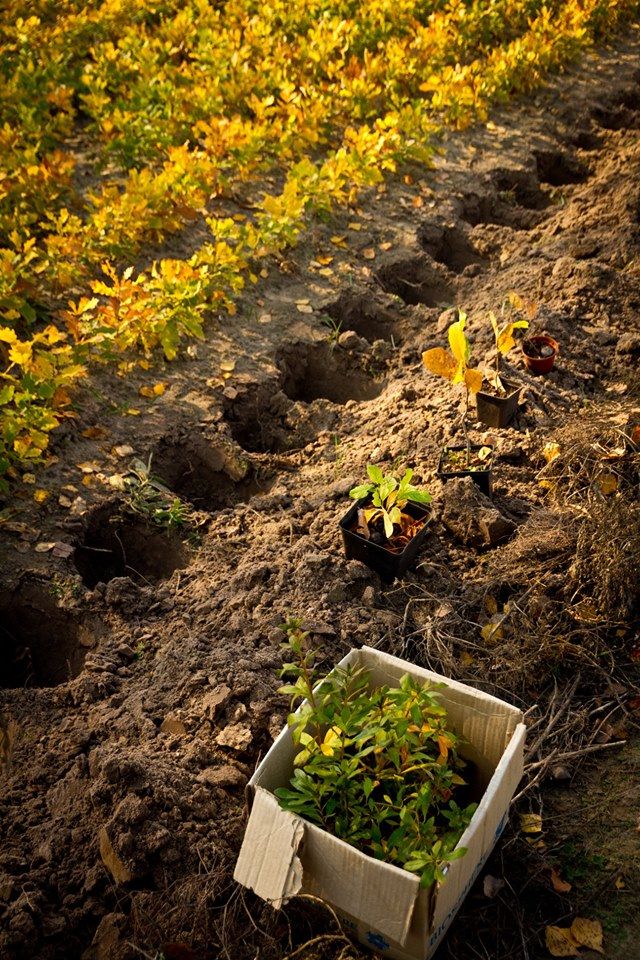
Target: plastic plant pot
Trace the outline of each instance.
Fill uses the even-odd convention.
[[[428,518],[423,526],[400,553],[391,552],[383,545],[374,543],[352,529],[356,522],[358,510],[371,502],[365,499],[356,501],[339,523],[347,559],[359,560],[377,573],[383,581],[390,582],[403,576],[416,560],[419,551],[430,532],[428,520],[431,515],[430,508],[409,501],[402,511],[415,519]]]
[[[554,338],[547,334],[540,334],[525,338],[522,342],[522,351],[526,367],[533,372],[539,374],[546,374],[552,369],[559,349],[559,344]],[[547,352],[551,349],[551,353]]]
[[[481,391],[476,394],[477,414],[477,419],[485,425],[496,428],[505,428],[511,423],[517,410],[520,387],[504,378],[500,378],[505,390],[505,395],[495,395]]]
[[[492,473],[493,451],[485,469],[455,469],[447,466],[447,453],[452,452],[466,452],[466,445],[447,447],[442,449],[437,474],[445,482],[450,479],[455,479],[468,476],[475,482],[486,496],[491,497],[492,493]],[[488,445],[471,445],[470,449],[472,453],[480,450]]]

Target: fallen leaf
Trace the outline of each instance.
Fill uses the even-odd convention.
[[[268,313],[262,313],[258,318],[258,322],[262,324],[266,324],[271,322],[272,318],[272,315]]]
[[[497,878],[489,874],[484,877],[483,888],[484,895],[489,898],[494,898],[505,885],[505,881],[503,879]]]
[[[542,818],[540,814],[532,813],[524,813],[520,815],[520,821],[521,831],[524,833],[538,833],[542,831]]]
[[[392,243],[389,241],[384,241],[386,242],[381,242],[379,245],[379,249],[383,251],[387,251],[388,250],[392,247]]]
[[[268,278],[269,276],[269,270],[266,268],[262,268],[260,272],[260,276],[264,279]]]
[[[421,196],[417,196],[413,198],[412,202],[412,206],[418,208],[422,207],[424,203],[424,201],[422,197]]]
[[[112,451],[116,456],[121,458],[132,455],[134,452],[134,448],[130,445],[124,444],[115,446]]]
[[[545,940],[547,948],[553,957],[579,956],[578,945],[572,936],[571,931],[567,928],[562,928],[555,926],[547,926],[545,929]]]
[[[474,664],[474,659],[472,655],[467,651],[463,651],[460,655],[460,661],[462,665],[466,666],[470,666]]]
[[[603,953],[603,933],[600,921],[577,917],[571,925],[570,932],[573,937],[578,944],[592,950]]]
[[[328,267],[323,267],[317,272],[322,276],[326,277],[330,277],[334,276],[334,272],[332,268]]]
[[[497,615],[481,628],[481,635],[485,642],[489,644],[495,643],[504,638],[504,631],[502,625],[504,617],[501,615]]]
[[[584,622],[598,622],[600,619],[596,608],[593,602],[589,600],[583,600],[569,608],[570,611],[575,618]]]
[[[568,893],[572,888],[571,882],[563,881],[557,870],[553,869],[551,871],[551,882],[555,891],[559,893]]]
[[[305,314],[310,314],[314,313],[313,308],[310,304],[306,303],[297,303],[296,306],[298,311]]]
[[[351,222],[347,225],[349,229],[355,231],[360,231],[362,230],[362,226],[363,225],[358,222]]]
[[[139,409],[133,408],[128,408],[126,411],[127,415],[134,416],[139,416],[141,415],[141,411]]]
[[[640,445],[640,425],[636,425],[631,432],[631,440],[634,445]]]
[[[626,884],[623,878],[619,876],[619,877],[616,878],[615,885],[616,889],[621,890],[625,888]]]
[[[498,611],[498,606],[497,602],[493,596],[487,595],[484,599],[484,605],[486,612],[489,616],[494,616]]]
[[[34,491],[33,498],[36,503],[41,503],[45,502],[50,495],[51,492],[41,488]]]
[[[236,360],[225,360],[220,363],[220,370],[224,372],[230,372],[234,371],[236,364]]]
[[[36,483],[36,479],[35,474],[31,473],[26,473],[22,475],[22,482],[25,484],[31,485]]]
[[[159,382],[153,386],[143,386],[139,388],[139,394],[144,397],[152,399],[159,396],[162,396],[166,390],[166,383]]]
[[[60,541],[55,543],[52,551],[52,555],[57,557],[66,559],[73,555],[75,548],[71,545]]]
[[[376,258],[376,252],[374,248],[367,248],[362,251],[362,254],[365,259],[372,260]]]
[[[42,553],[51,551],[54,547],[56,543],[50,542],[38,542],[34,548],[35,552]]]
[[[618,486],[618,480],[616,476],[609,472],[603,473],[596,479],[595,484],[605,496],[609,495],[617,490]]]
[[[560,445],[556,442],[549,442],[542,448],[542,453],[548,464],[559,455],[561,451]]]
[[[66,508],[71,508],[73,500],[61,494],[58,498],[58,504]]]
[[[337,235],[330,238],[330,242],[335,245],[341,247],[347,247],[346,240],[346,235]]]
[[[104,438],[108,436],[108,432],[105,428],[98,426],[93,426],[95,427],[90,427],[82,431],[82,436],[89,439],[100,439]]]
[[[318,256],[317,259],[318,263],[322,266],[326,266],[332,263],[335,257],[328,255],[324,256]]]

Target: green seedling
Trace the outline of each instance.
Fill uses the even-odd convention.
[[[414,472],[408,468],[400,480],[391,475],[384,475],[378,466],[368,464],[367,471],[370,482],[356,486],[349,491],[349,496],[354,499],[370,499],[372,506],[362,510],[364,520],[368,526],[381,519],[386,537],[392,538],[394,526],[403,526],[403,511],[408,502],[427,504],[433,499],[428,492],[420,490],[410,483]]]
[[[465,766],[457,751],[459,738],[449,727],[446,710],[440,701],[439,685],[423,684],[405,674],[397,687],[372,687],[370,674],[362,668],[336,668],[319,683],[314,664],[315,658],[300,620],[291,617],[283,626],[287,639],[284,645],[293,660],[283,665],[282,674],[292,680],[279,690],[291,698],[291,711],[289,725],[298,751],[290,784],[274,790],[281,807],[318,825],[371,856],[418,874],[423,888],[445,880],[444,865],[465,855],[466,850],[457,845],[476,808],[475,802],[461,807],[453,798],[455,792],[460,797],[467,783],[459,773]]]

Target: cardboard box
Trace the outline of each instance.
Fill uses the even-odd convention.
[[[285,728],[258,767],[247,788],[251,813],[234,875],[236,880],[276,907],[297,894],[310,894],[330,904],[339,916],[346,933],[378,953],[401,960],[427,960],[436,949],[503,829],[510,801],[522,776],[525,732],[522,711],[494,697],[371,648],[350,651],[339,664],[364,666],[371,672],[372,686],[396,686],[406,672],[419,679],[444,684],[440,700],[447,709],[452,729],[467,741],[460,754],[473,763],[478,792],[483,797],[458,846],[467,848],[466,855],[447,866],[446,882],[421,891],[417,875],[373,858],[296,815],[281,809],[272,791],[289,783],[298,747],[294,745],[289,728]]]

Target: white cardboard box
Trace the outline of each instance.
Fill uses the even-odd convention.
[[[373,858],[296,815],[281,809],[272,791],[289,783],[297,750],[288,727],[284,729],[254,773],[247,787],[251,813],[233,878],[276,907],[297,894],[310,894],[330,904],[339,916],[346,933],[382,955],[403,960],[427,960],[436,949],[492,849],[505,824],[509,804],[522,775],[525,727],[521,710],[480,691],[371,648],[352,649],[339,665],[357,664],[370,670],[373,686],[395,686],[406,672],[421,680],[447,684],[441,691],[441,701],[447,709],[452,729],[467,741],[459,753],[473,763],[482,799],[458,846],[468,848],[465,856],[449,864],[445,883],[421,891],[417,875]]]

